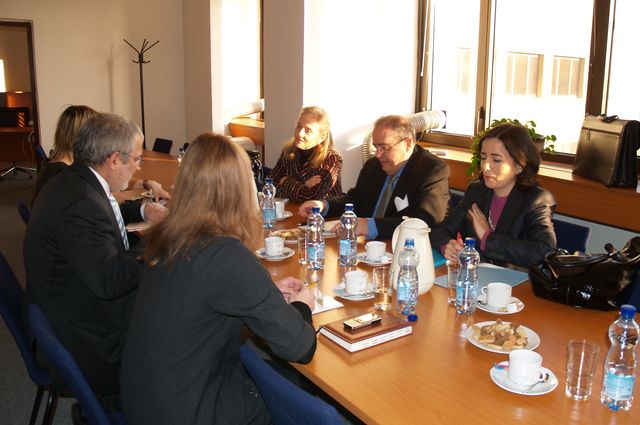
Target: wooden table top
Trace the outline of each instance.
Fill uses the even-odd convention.
[[[630,411],[613,413],[599,403],[602,378],[602,364],[609,345],[607,331],[618,312],[605,312],[573,308],[535,297],[527,281],[513,289],[513,295],[524,302],[525,308],[517,314],[499,316],[478,310],[471,316],[459,316],[447,302],[447,290],[436,285],[426,294],[420,297],[417,311],[419,318],[411,335],[351,354],[323,336],[318,336],[318,346],[313,360],[307,365],[293,364],[304,375],[367,424],[394,424],[401,423],[428,424],[502,424],[506,423],[543,424],[640,424],[640,400],[636,400]],[[536,351],[543,356],[543,366],[553,371],[560,383],[552,393],[536,396],[526,396],[507,392],[492,382],[489,372],[493,364],[508,359],[507,355],[484,351],[467,342],[464,331],[474,323],[493,320],[499,317],[506,321],[516,321],[535,331],[542,341]],[[570,339],[587,339],[601,346],[591,400],[582,402],[571,400],[564,395],[565,346]],[[355,315],[372,309],[372,300],[354,302],[337,298],[345,307],[314,315],[314,326]],[[330,295],[341,274],[337,263],[337,242],[335,238],[327,238],[325,268],[322,274],[322,290]],[[261,261],[276,281],[289,275],[305,279],[307,269],[298,263],[297,254],[280,262]],[[177,169],[177,163],[148,160],[145,151],[144,175],[162,182],[172,181]],[[294,204],[287,204],[287,209],[295,213],[292,217],[277,223],[277,229],[293,228],[302,221]],[[362,263],[357,267],[370,272],[372,268]],[[173,164],[172,172],[161,164]],[[357,251],[365,251],[361,240]],[[441,267],[435,274],[445,274]]]
[[[411,335],[351,354],[323,336],[318,336],[318,347],[313,360],[307,365],[293,365],[303,374],[367,424],[427,423],[432,424],[474,423],[479,424],[512,423],[573,424],[640,424],[640,407],[637,400],[630,411],[613,413],[599,403],[602,377],[602,366],[598,366],[591,400],[583,402],[570,400],[564,393],[565,367],[565,346],[570,339],[585,339],[596,342],[601,347],[597,364],[602,365],[609,343],[606,332],[618,313],[576,309],[535,297],[528,281],[513,289],[513,295],[524,302],[525,308],[517,314],[500,316],[478,310],[471,316],[459,316],[447,302],[447,290],[436,285],[426,294],[420,297],[417,311],[419,318]],[[493,320],[499,317],[506,321],[516,321],[535,331],[542,341],[536,351],[543,356],[543,366],[552,370],[559,380],[558,388],[546,395],[528,396],[510,393],[494,384],[489,375],[492,364],[509,359],[508,355],[487,352],[467,342],[464,331],[474,323]],[[372,308],[373,300],[354,302],[338,298],[346,307],[314,315],[314,326],[359,314]],[[330,294],[339,279],[336,238],[328,238],[326,242],[326,256],[322,290]],[[276,280],[289,275],[305,278],[306,271],[294,256],[281,262],[262,262]],[[295,213],[292,218],[278,223],[278,228],[293,227],[302,220]],[[371,267],[359,262],[358,267],[371,273]],[[446,273],[443,267],[436,271],[437,276]],[[358,252],[365,251],[362,241],[358,246]],[[288,209],[295,212],[297,206],[289,204]]]

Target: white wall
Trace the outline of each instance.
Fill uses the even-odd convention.
[[[183,57],[182,2],[178,0],[138,1],[116,0],[105,2],[94,0],[81,1],[61,0],[54,2],[43,0],[22,0],[18,1],[4,1],[0,13],[0,19],[33,21],[35,62],[42,142],[46,151],[51,148],[57,119],[62,110],[70,104],[85,104],[102,111],[114,112],[131,118],[140,124],[140,103],[138,66],[131,61],[138,56],[121,40],[125,38],[139,48],[144,37],[152,41],[161,40],[144,57],[152,62],[144,65],[145,111],[147,140],[163,137],[180,141],[185,138],[185,114]]]

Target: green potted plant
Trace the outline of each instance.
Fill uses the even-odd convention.
[[[536,124],[532,119],[523,124],[518,119],[503,118],[501,119],[494,119],[488,128],[475,136],[472,140],[470,148],[472,156],[470,165],[466,173],[468,178],[471,179],[477,175],[480,165],[480,155],[478,149],[479,142],[486,132],[493,128],[502,124],[508,123],[521,125],[526,128],[534,143],[538,148],[541,153],[555,153],[555,147],[554,143],[557,139],[555,135],[542,135],[536,132]]]

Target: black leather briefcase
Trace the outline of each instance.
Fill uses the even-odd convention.
[[[580,135],[573,168],[573,174],[599,182],[611,187],[637,187],[637,174],[636,152],[640,147],[640,122],[633,120],[629,121],[617,119],[610,122],[605,122],[595,116],[587,116],[584,120]]]

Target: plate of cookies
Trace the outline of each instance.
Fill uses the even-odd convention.
[[[510,322],[499,320],[476,323],[466,330],[466,337],[469,342],[479,348],[492,352],[506,354],[515,349],[523,349],[534,350],[540,343],[540,337],[532,330],[516,322]]]
[[[291,228],[289,229],[285,229],[273,231],[272,234],[276,236],[282,237],[287,244],[293,244],[297,243],[298,234],[302,231],[301,230],[297,228]]]

